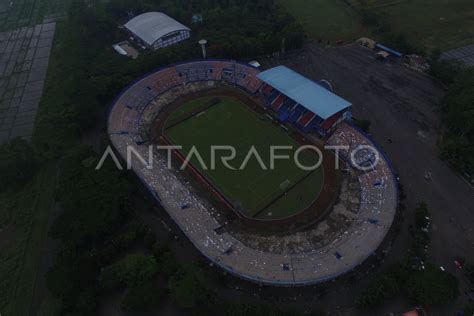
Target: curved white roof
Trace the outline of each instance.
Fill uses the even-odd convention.
[[[190,30],[190,29],[172,18],[161,12],[148,12],[137,16],[132,19],[125,24],[126,28],[148,44],[151,45],[163,36],[175,31],[184,30]]]

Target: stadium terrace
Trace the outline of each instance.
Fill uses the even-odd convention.
[[[179,168],[184,171],[194,158],[203,170],[215,170],[217,166],[227,168],[231,170],[244,170],[248,165],[250,160],[254,159],[263,170],[274,170],[276,160],[293,160],[298,167],[303,170],[316,170],[321,166],[324,156],[319,148],[311,145],[307,145],[296,148],[292,146],[270,146],[269,157],[263,157],[259,152],[255,146],[251,146],[244,156],[244,159],[239,163],[236,158],[238,154],[236,148],[228,145],[211,145],[209,149],[209,160],[205,161],[196,146],[192,146]],[[136,150],[134,146],[127,146],[127,169],[131,170],[134,158],[148,169],[153,169],[154,158],[155,154],[154,150],[161,151],[166,151],[167,163],[168,168],[172,169],[172,152],[178,150],[182,150],[184,147],[177,145],[149,145],[147,156],[143,156]],[[361,146],[349,152],[350,161],[352,166],[360,170],[369,170],[375,168],[380,158],[376,148],[369,146]],[[95,169],[100,170],[105,160],[110,156],[120,170],[124,169],[110,147],[108,147],[104,152]],[[304,161],[300,161],[300,155],[305,150],[312,151],[319,157],[314,165],[305,165]],[[340,151],[349,151],[349,146],[342,146],[324,145],[324,149],[334,151],[335,165],[336,170],[340,168],[338,161]],[[360,156],[361,151],[366,156]]]
[[[243,63],[227,60],[206,59],[181,63],[158,69],[137,80],[122,92],[111,107],[108,119],[108,134],[115,149],[125,161],[131,147],[142,157],[149,157],[149,146],[181,146],[170,151],[152,154],[153,170],[138,160],[131,160],[130,167],[150,193],[182,230],[192,243],[210,262],[235,276],[261,284],[280,286],[298,286],[315,284],[331,280],[356,268],[377,250],[392,225],[397,205],[397,184],[389,162],[373,141],[350,123],[350,103],[335,95],[329,86],[311,81],[283,66],[263,71]],[[275,170],[260,170],[257,159],[250,159],[248,167],[243,170],[216,169],[204,170],[193,155],[185,170],[178,169],[194,145],[206,162],[210,157],[210,146],[214,144],[225,144],[236,148],[237,157],[241,162],[253,145],[262,157],[268,157],[270,145],[291,146],[288,156],[293,156],[295,148],[309,145],[317,147],[323,155],[321,167],[310,171],[300,170],[291,159],[276,159]],[[314,152],[302,151],[301,157],[306,163],[318,161]],[[354,167],[371,163],[378,158],[375,167],[363,170]],[[278,233],[270,241],[268,233]],[[170,169],[168,156],[172,157]]]

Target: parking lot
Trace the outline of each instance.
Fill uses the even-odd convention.
[[[371,121],[370,132],[377,143],[381,145],[399,174],[407,196],[403,224],[383,264],[378,270],[399,259],[405,252],[410,240],[409,228],[413,220],[413,212],[419,202],[423,201],[427,203],[432,216],[433,230],[429,255],[432,262],[452,273],[460,280],[460,290],[462,294],[466,289],[466,284],[463,280],[462,272],[455,267],[454,260],[456,256],[465,257],[469,262],[474,262],[474,215],[471,210],[474,203],[474,189],[439,157],[438,143],[441,127],[441,102],[444,92],[442,87],[426,75],[409,69],[400,64],[376,61],[374,52],[357,44],[325,49],[315,44],[309,44],[304,51],[281,59],[263,61],[266,67],[284,64],[314,80],[326,79],[333,85],[335,93],[352,102],[354,117]],[[354,295],[362,290],[371,278],[369,275],[365,280],[341,290],[340,285],[321,303],[326,306],[339,306],[341,315],[355,315],[355,312],[343,312],[346,306],[352,306]],[[457,302],[443,310],[429,310],[429,315],[451,315],[466,302],[467,296],[460,295]],[[399,312],[403,302],[397,302],[392,310],[390,301],[383,309],[374,312],[374,315],[385,315],[387,311]],[[430,174],[430,179],[426,178],[425,174]]]

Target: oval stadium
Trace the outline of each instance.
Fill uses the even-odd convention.
[[[108,117],[108,133],[112,144],[152,195],[200,252],[213,264],[238,277],[265,285],[286,286],[312,285],[333,279],[354,269],[378,249],[391,227],[397,207],[397,184],[388,159],[371,139],[351,123],[350,103],[333,93],[331,84],[316,83],[283,66],[263,70],[232,60],[206,59],[175,64],[150,72],[127,87],[112,104]],[[130,160],[131,155],[148,158]]]

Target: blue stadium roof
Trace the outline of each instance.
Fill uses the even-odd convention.
[[[258,78],[311,111],[319,116],[323,119],[326,119],[342,110],[351,106],[351,103],[338,96],[314,82],[292,70],[284,66],[279,66],[262,72],[257,75]]]

